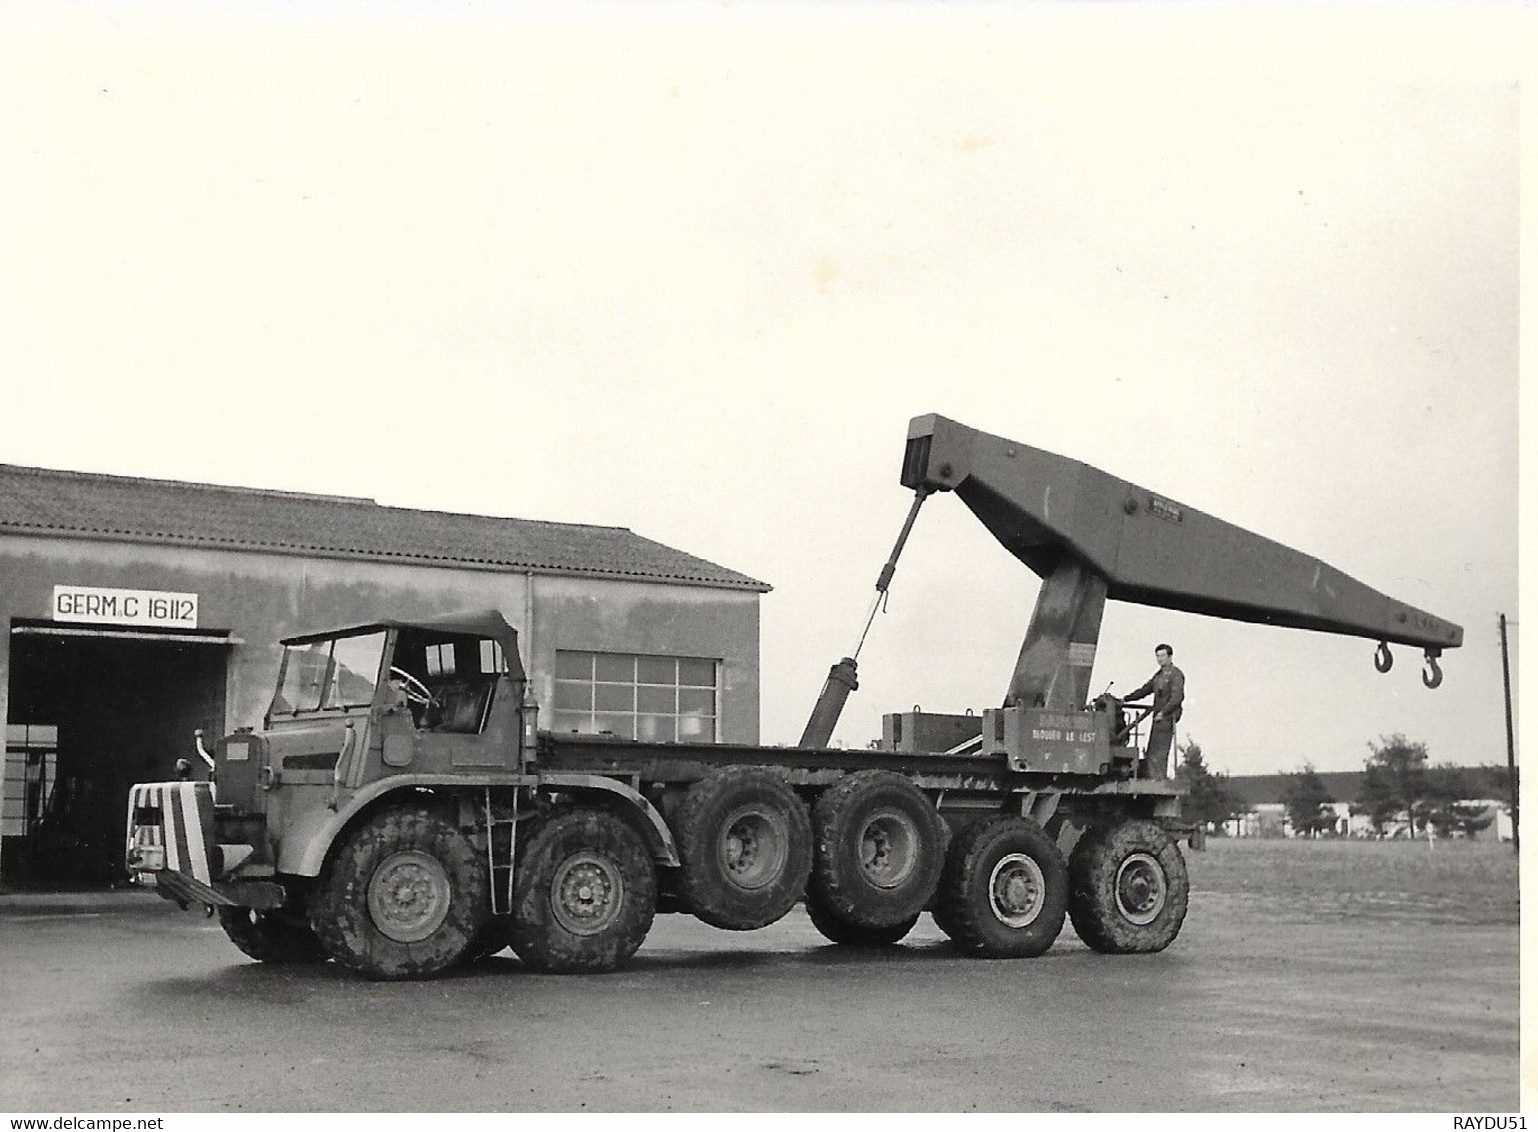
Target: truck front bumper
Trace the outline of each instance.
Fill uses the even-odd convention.
[[[283,887],[271,881],[224,878],[253,853],[251,845],[218,843],[215,833],[213,784],[202,782],[168,782],[134,785],[130,790],[124,862],[137,883],[153,884],[159,894],[184,906],[194,902],[216,907],[235,906],[265,909],[283,904]]]
[[[194,903],[215,907],[241,907],[263,910],[281,907],[285,899],[284,889],[280,884],[270,881],[248,881],[204,883],[186,874],[170,870],[159,870],[153,874],[156,892],[162,897],[185,907]]]

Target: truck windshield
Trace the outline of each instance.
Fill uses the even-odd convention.
[[[369,634],[326,639],[286,647],[278,689],[272,705],[272,712],[296,714],[303,712],[366,706],[372,702],[386,640],[384,631]]]

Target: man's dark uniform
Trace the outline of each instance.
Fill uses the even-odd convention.
[[[1158,779],[1166,778],[1168,759],[1173,739],[1174,724],[1181,717],[1184,694],[1184,674],[1179,668],[1172,664],[1167,668],[1161,667],[1146,683],[1128,695],[1127,701],[1136,701],[1148,693],[1153,692],[1152,718],[1146,752],[1148,777]]]

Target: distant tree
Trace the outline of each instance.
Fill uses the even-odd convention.
[[[1495,814],[1487,805],[1470,804],[1476,800],[1490,796],[1489,788],[1481,771],[1442,763],[1428,772],[1425,817],[1437,834],[1443,836],[1461,835],[1472,838],[1492,824]]]
[[[1335,799],[1311,763],[1307,763],[1298,775],[1289,777],[1289,784],[1282,796],[1290,825],[1298,835],[1311,836],[1328,831],[1333,831],[1336,819],[1334,811],[1327,808]]]
[[[1429,781],[1426,767],[1428,756],[1425,744],[1409,741],[1403,734],[1395,733],[1369,745],[1373,755],[1365,762],[1364,774],[1356,799],[1351,808],[1352,814],[1365,814],[1376,832],[1381,834],[1388,822],[1402,820],[1408,823],[1411,836],[1424,824]]]
[[[1462,768],[1469,776],[1471,783],[1478,792],[1477,797],[1494,799],[1505,797],[1509,787],[1508,768],[1504,765],[1485,763],[1476,767]]]
[[[1484,788],[1477,796],[1484,799],[1499,800],[1499,812],[1504,814],[1509,823],[1512,814],[1511,797],[1513,786],[1520,781],[1519,767],[1515,772],[1508,765],[1484,763],[1474,770],[1476,781]]]
[[[1179,747],[1182,758],[1176,776],[1189,792],[1182,802],[1182,816],[1191,821],[1214,825],[1217,831],[1221,832],[1223,823],[1244,813],[1250,808],[1233,789],[1227,774],[1211,772],[1207,767],[1199,744],[1192,740]]]
[[[1511,770],[1505,765],[1485,763],[1475,767],[1466,769],[1477,792],[1469,796],[1484,799],[1499,799],[1503,802],[1509,798],[1512,784]]]

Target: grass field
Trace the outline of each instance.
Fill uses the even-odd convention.
[[[1270,911],[1286,919],[1357,918],[1477,924],[1516,924],[1518,920],[1518,861],[1510,845],[1489,841],[1402,841],[1209,838],[1206,852],[1185,851],[1194,895],[1218,892],[1238,897],[1258,916]]]

